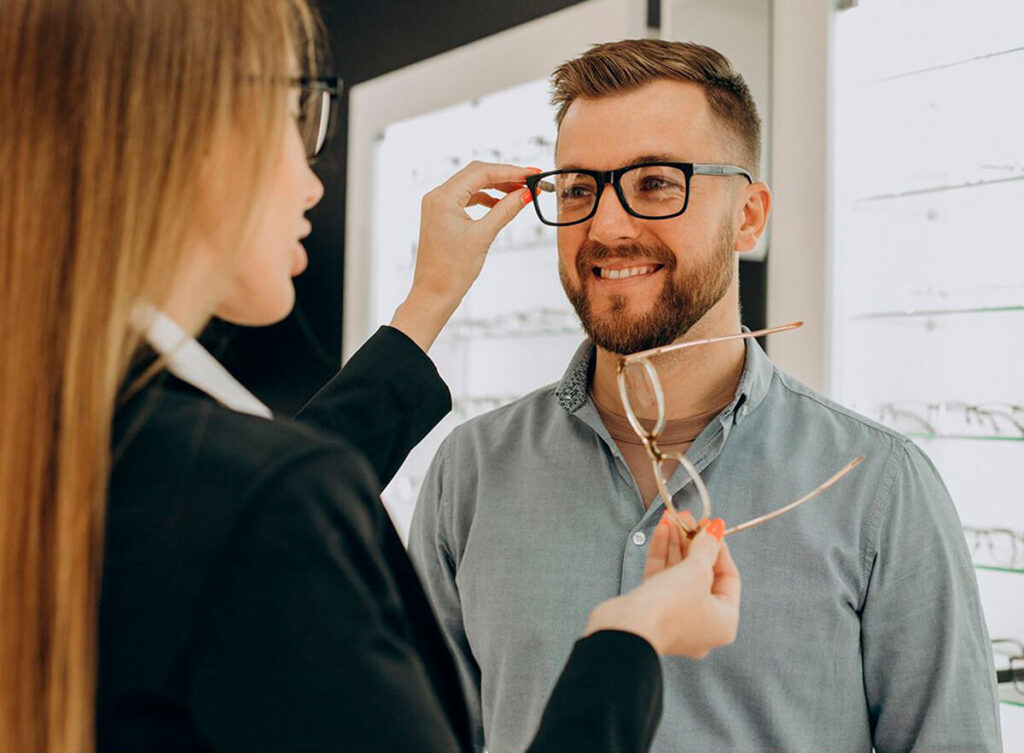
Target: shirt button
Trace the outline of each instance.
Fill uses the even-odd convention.
[[[637,546],[643,546],[646,542],[647,538],[645,533],[641,531],[637,531],[632,534],[632,542]]]

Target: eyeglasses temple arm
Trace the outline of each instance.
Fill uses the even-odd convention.
[[[808,501],[818,496],[837,482],[865,460],[865,456],[861,455],[855,458],[818,487],[803,497],[789,504],[770,513],[724,531],[726,536],[754,527],[786,513]]]
[[[672,344],[619,357],[623,364],[636,362],[652,356],[698,346],[712,344],[739,339],[750,339],[795,329],[803,326],[802,320],[774,327],[748,332],[744,332],[704,339]]]

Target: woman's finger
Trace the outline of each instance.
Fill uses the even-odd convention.
[[[698,565],[712,570],[718,559],[719,552],[722,547],[722,542],[712,535],[711,535],[706,528],[699,531],[690,542],[688,552],[688,561],[693,561]]]
[[[465,207],[472,196],[483,188],[496,187],[500,184],[518,184],[517,188],[525,184],[526,177],[539,171],[535,168],[526,168],[512,165],[474,161],[465,166],[439,187],[442,192],[455,194],[461,206]]]
[[[685,555],[684,546],[684,537],[679,526],[673,522],[669,527],[669,539],[667,557],[667,563],[669,567],[677,564],[683,560]]]
[[[670,529],[675,527],[663,517],[655,527],[650,542],[644,572],[644,579],[648,578],[664,570],[666,566],[669,548]]]
[[[714,566],[714,579],[711,590],[714,595],[721,597],[731,604],[738,606],[741,592],[741,582],[739,573],[731,556],[728,546],[723,543]]]
[[[532,196],[526,188],[507,195],[500,200],[482,217],[476,221],[484,230],[489,241],[493,241],[499,231],[515,218],[525,205],[531,202]]]
[[[471,198],[467,205],[467,208],[473,206],[480,205],[492,208],[498,203],[500,199],[490,195],[481,191],[474,194]]]
[[[523,188],[526,186],[525,182],[503,182],[492,185],[483,187],[486,188],[492,188],[507,194]]]

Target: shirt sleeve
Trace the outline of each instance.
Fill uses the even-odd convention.
[[[461,747],[431,684],[425,667],[410,638],[410,625],[387,564],[374,544],[385,519],[377,510],[369,469],[350,453],[340,450],[304,457],[264,484],[252,501],[250,518],[242,523],[210,583],[199,612],[189,677],[189,710],[201,737],[215,750],[456,751]]]
[[[451,409],[451,394],[428,355],[401,331],[384,325],[355,353],[335,377],[317,393],[295,418],[300,421],[339,435],[365,455],[376,473],[381,489],[389,483],[410,452]]]
[[[469,645],[463,622],[461,604],[456,579],[456,565],[451,544],[455,539],[450,512],[454,503],[452,485],[447,482],[451,439],[443,443],[426,473],[412,520],[408,540],[408,549],[456,663],[466,699],[473,745],[477,752],[484,749],[484,736],[481,703],[480,670]]]
[[[861,618],[865,690],[872,719],[874,748],[880,753],[899,751],[1001,751],[997,693],[990,646],[976,580],[960,523],[952,501],[934,466],[913,443],[906,441],[894,451],[899,465],[887,489],[883,487],[882,507]]]

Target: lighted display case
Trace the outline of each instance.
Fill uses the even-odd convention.
[[[838,400],[912,437],[934,461],[955,500],[974,558],[991,638],[1024,640],[1024,347],[1024,237],[1017,230],[1024,204],[1024,98],[1017,83],[1024,78],[1024,5],[1017,0],[961,0],[938,3],[928,0],[862,0],[834,17],[833,243],[830,275],[832,392]],[[1024,750],[1024,696],[1010,684],[1000,685],[1005,750]],[[1008,667],[1009,655],[996,651],[997,665]]]

